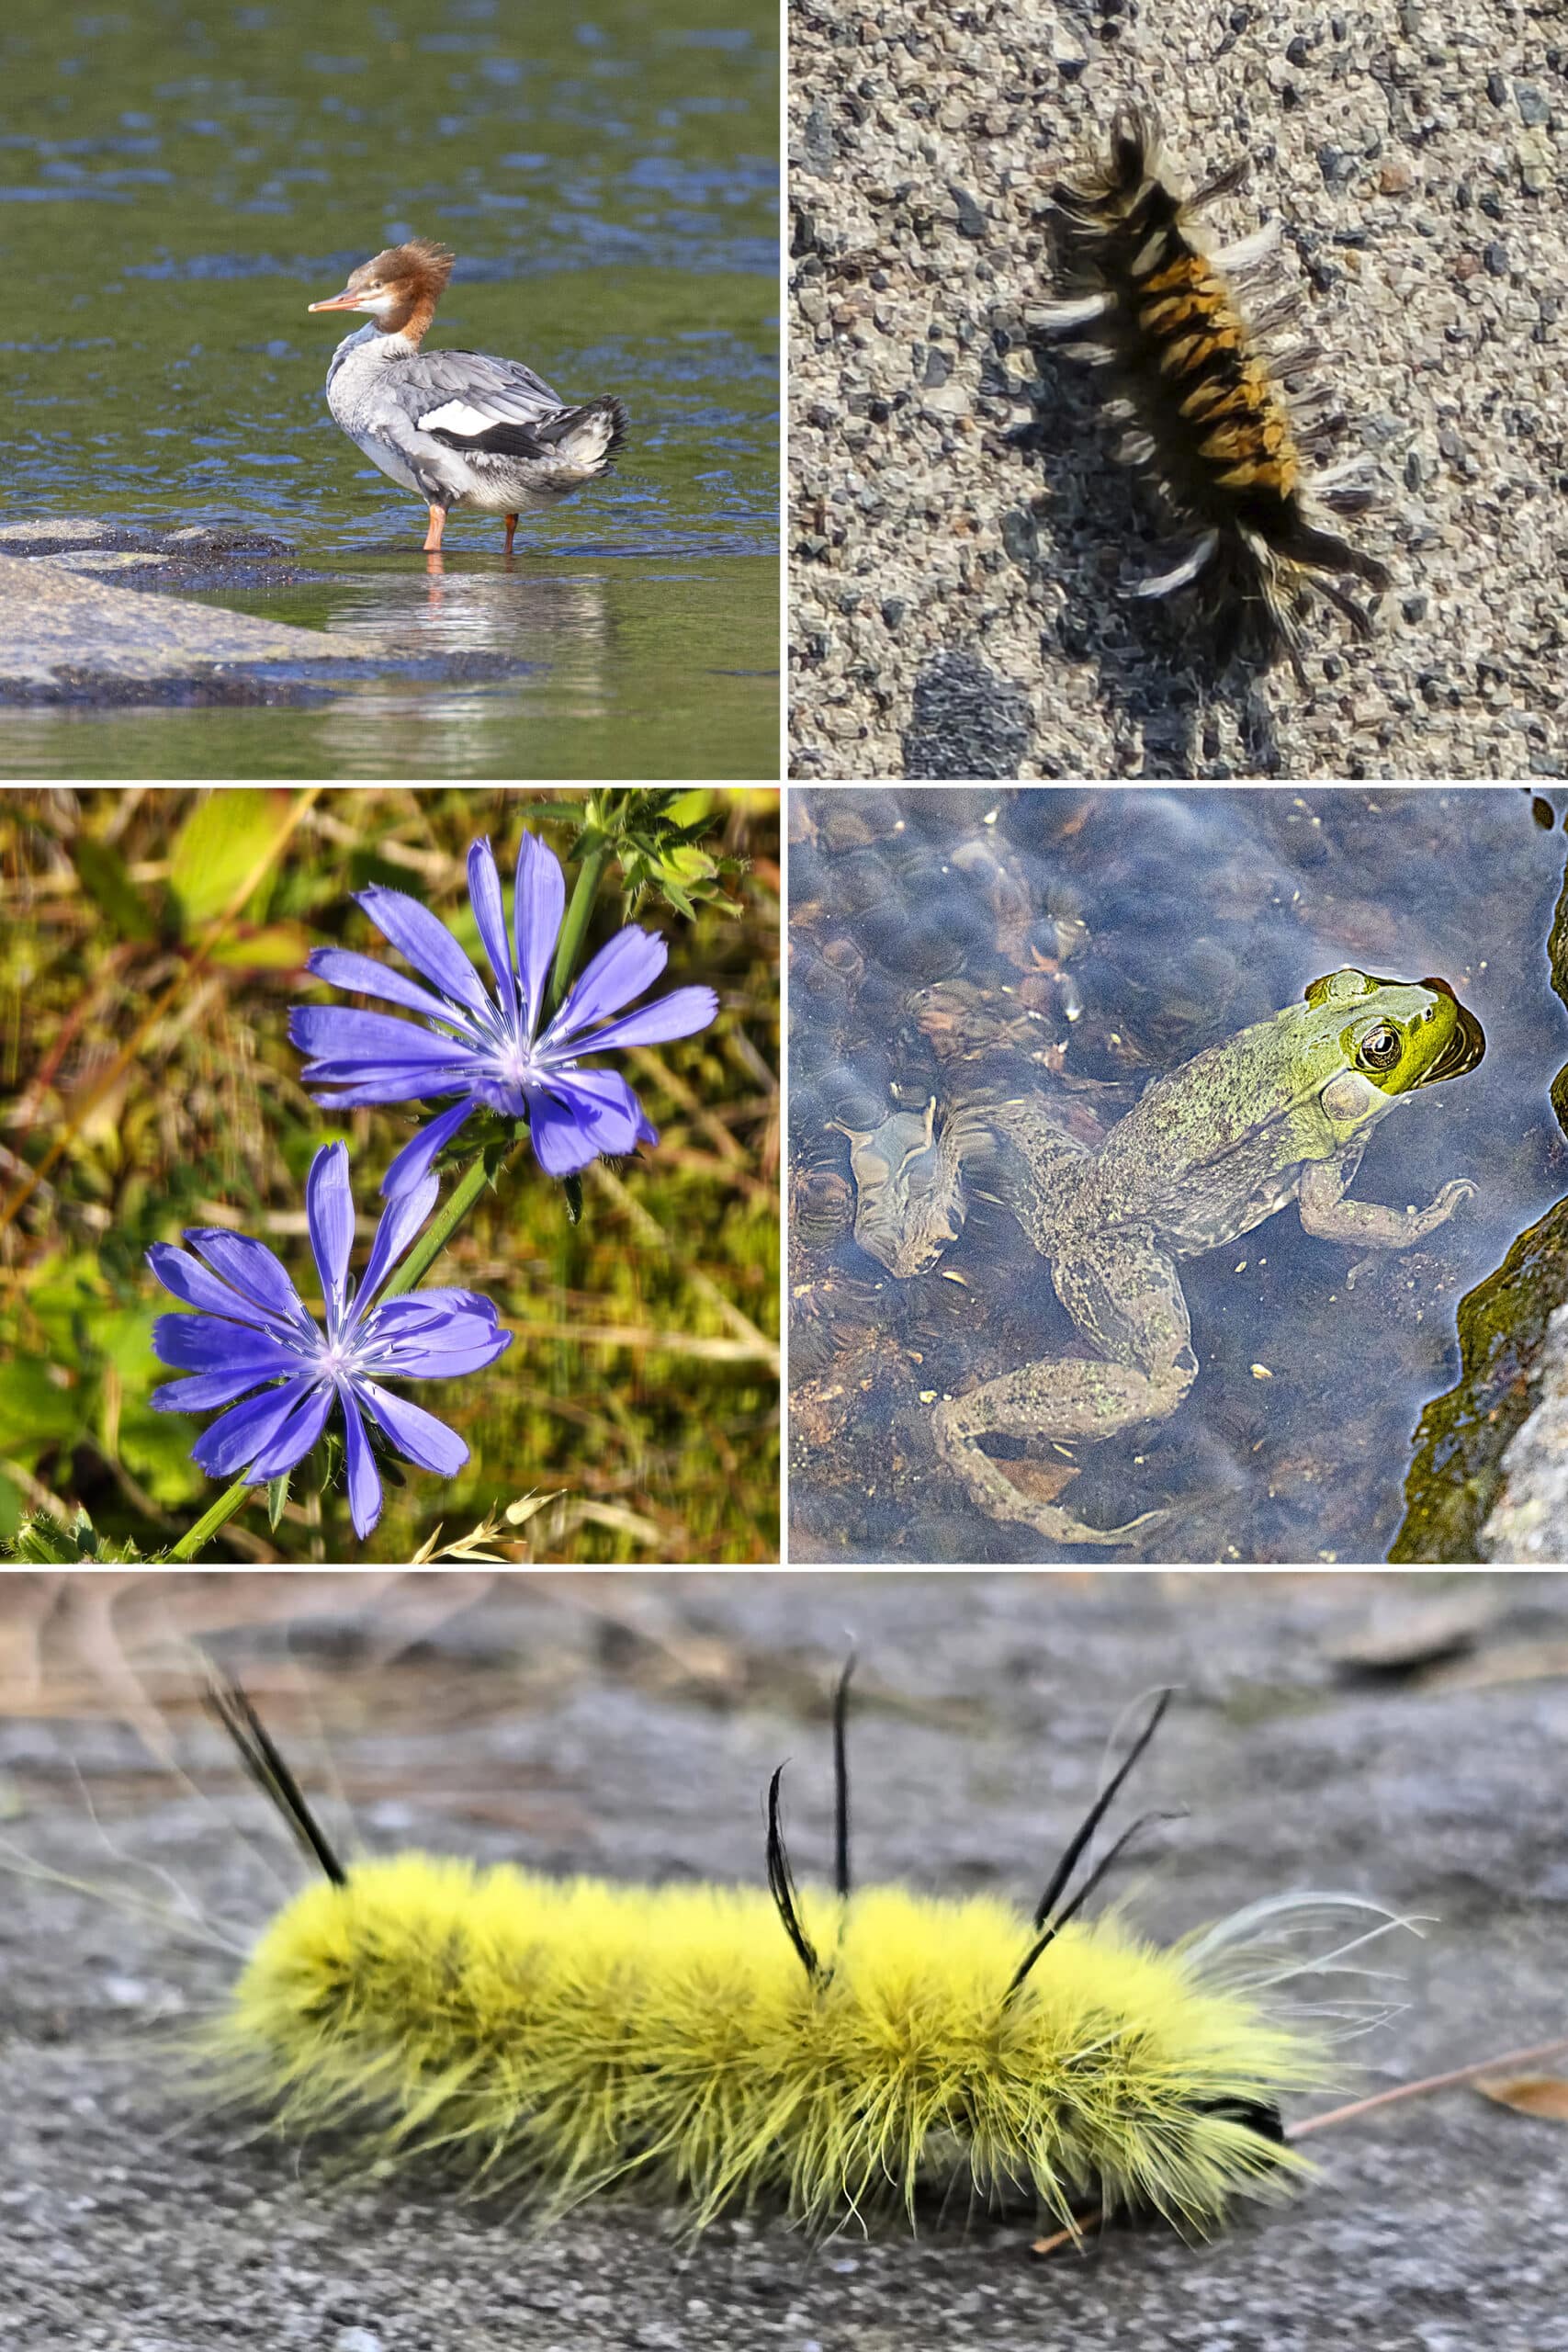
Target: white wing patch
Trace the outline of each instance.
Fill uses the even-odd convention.
[[[419,417],[416,424],[421,431],[442,431],[464,436],[479,436],[502,420],[460,399],[454,399]]]

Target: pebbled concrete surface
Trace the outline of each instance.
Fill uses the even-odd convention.
[[[304,1707],[263,1636],[219,1645],[247,1674],[315,1787],[314,1707],[367,1845],[420,1842],[553,1868],[761,1877],[761,1796],[773,1764],[792,1757],[792,1843],[803,1872],[827,1858],[830,1798],[824,1695],[852,1625],[863,1664],[852,1748],[861,1872],[1027,1895],[1099,1780],[1108,1726],[1134,1694],[1170,1679],[1185,1691],[1150,1758],[1142,1803],[1188,1806],[1159,1860],[1131,1872],[1141,1918],[1172,1934],[1267,1891],[1306,1885],[1367,1892],[1434,1923],[1389,1951],[1405,2007],[1347,2053],[1345,2096],[1567,2031],[1561,1965],[1568,1879],[1562,1792],[1568,1746],[1568,1577],[766,1575],[495,1582],[470,1606],[446,1578],[448,1617],[390,1667],[392,1598],[381,1581],[300,1579],[296,1645],[314,1694]],[[185,2108],[157,2059],[159,2015],[183,2024],[220,1996],[234,1963],[78,1892],[17,1881],[0,1908],[0,2337],[11,2352],[1568,2352],[1568,2143],[1563,2128],[1452,2090],[1320,2137],[1321,2176],[1285,2208],[1253,2208],[1213,2244],[1190,2248],[1156,2229],[1118,2230],[1083,2260],[1034,2261],[1027,2224],[979,2222],[837,2239],[813,2253],[773,2216],[723,2223],[691,2246],[668,2215],[620,2202],[587,2210],[540,2239],[507,2211],[460,2203],[421,2180],[367,2182]],[[266,1831],[194,1714],[175,1719],[194,1777],[222,1789],[220,1811],[153,1770],[127,1732],[82,1713],[73,1724],[22,1718],[0,1725],[7,1840],[81,1879],[194,1894],[208,1915],[258,1921],[272,1896],[263,1864],[220,1816]],[[103,1826],[85,1815],[73,1755]]]

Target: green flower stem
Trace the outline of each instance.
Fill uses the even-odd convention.
[[[444,1249],[489,1182],[488,1155],[481,1153],[470,1163],[444,1206],[411,1252],[382,1287],[379,1301],[394,1298],[412,1289]]]
[[[577,961],[605,865],[609,861],[614,846],[613,841],[602,838],[596,846],[587,851],[581,860],[576,883],[559,936],[552,971],[548,1009],[552,1014],[564,998]]]
[[[209,1538],[241,1509],[254,1486],[258,1492],[265,1492],[265,1481],[258,1482],[243,1477],[222,1494],[171,1549],[167,1556],[171,1561],[188,1561],[196,1558]]]

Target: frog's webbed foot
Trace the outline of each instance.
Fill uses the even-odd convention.
[[[1190,1353],[1185,1363],[1152,1376],[1132,1366],[1077,1359],[1054,1360],[1022,1367],[939,1406],[932,1419],[937,1444],[944,1460],[988,1516],[1031,1529],[1056,1544],[1116,1545],[1167,1515],[1159,1510],[1145,1512],[1114,1528],[1095,1528],[1058,1503],[1027,1497],[978,1442],[982,1435],[1039,1436],[1045,1421],[1051,1435],[1102,1439],[1122,1427],[1165,1417],[1179,1406],[1195,1371]]]
[[[1099,1442],[1134,1426],[1165,1418],[1178,1408],[1196,1375],[1188,1316],[1174,1263],[1147,1231],[1125,1227],[1102,1240],[1083,1241],[1053,1266],[1055,1289],[1076,1325],[1104,1351],[1104,1359],[1064,1358],[1024,1365],[940,1406],[934,1418],[935,1439],[945,1459],[990,1516],[1022,1524],[1058,1544],[1116,1544],[1163,1514],[1150,1512],[1113,1529],[1096,1529],[1054,1502],[1031,1500],[977,1442],[987,1434]]]
[[[963,1120],[947,1119],[940,1134],[935,1130],[936,1102],[933,1096],[921,1115],[897,1111],[873,1130],[856,1130],[835,1119],[828,1126],[850,1139],[852,1176],[857,1192],[853,1235],[860,1247],[899,1279],[909,1279],[928,1270],[957,1237],[967,1215],[962,1167],[972,1139]]]

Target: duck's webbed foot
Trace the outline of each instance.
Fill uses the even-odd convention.
[[[1444,1184],[1426,1208],[1400,1211],[1382,1204],[1345,1199],[1342,1189],[1348,1178],[1340,1161],[1316,1162],[1303,1176],[1298,1197],[1299,1218],[1304,1230],[1316,1237],[1366,1248],[1404,1249],[1411,1246],[1446,1222],[1478,1188],[1472,1181],[1460,1178]]]

